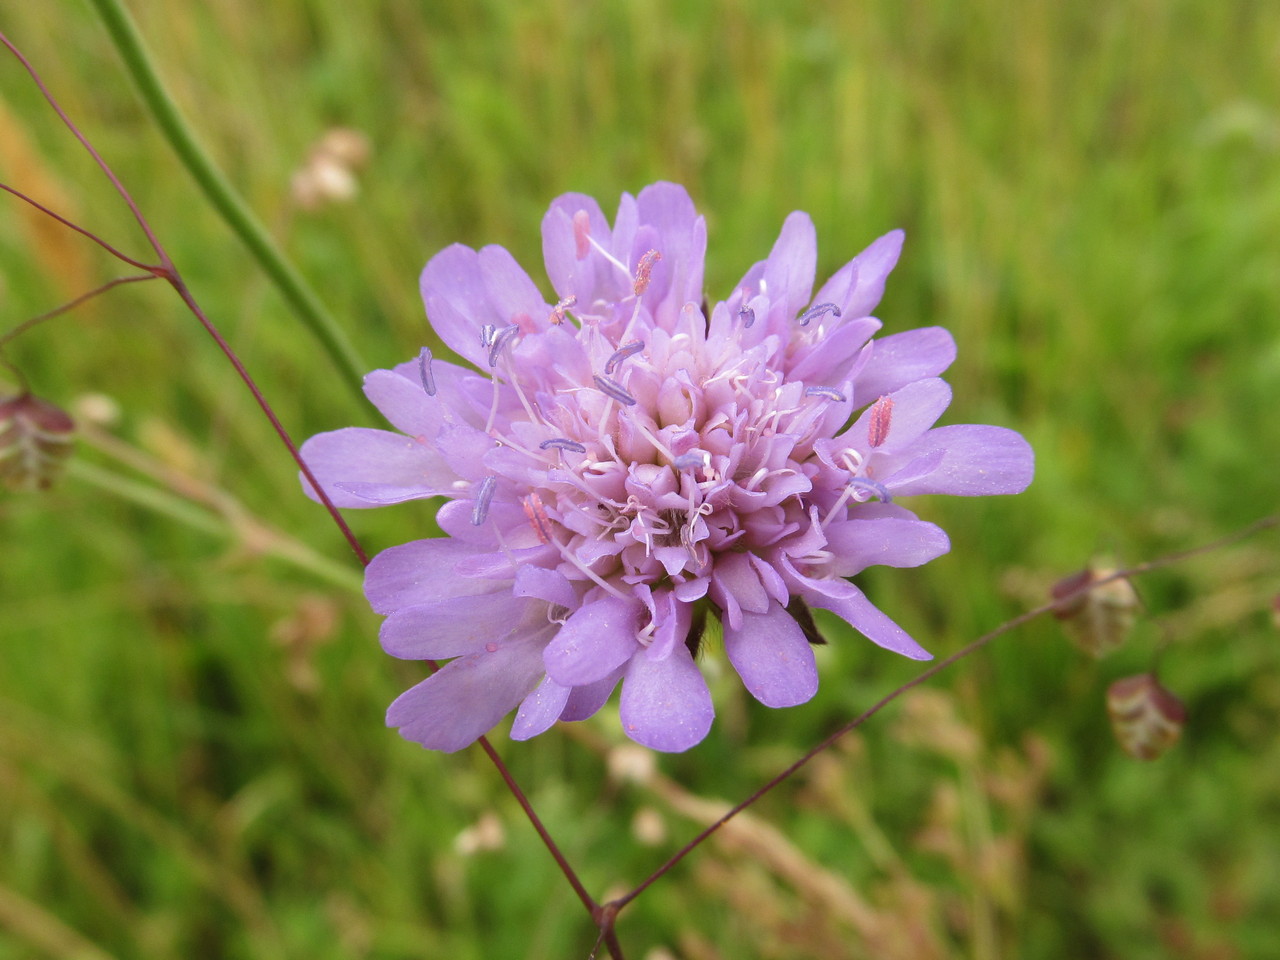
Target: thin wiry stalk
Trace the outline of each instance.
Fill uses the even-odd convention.
[[[957,662],[982,649],[995,639],[1069,602],[1113,581],[1132,577],[1175,564],[1192,557],[1217,550],[1280,524],[1280,514],[1257,520],[1245,528],[1202,545],[1173,553],[1115,572],[1108,576],[1087,583],[1072,593],[1050,601],[1010,619],[924,671],[836,730],[691,839],[647,878],[625,895],[604,905],[614,907],[614,915],[637,897],[725,824],[795,773],[816,756],[910,690],[924,683]]]

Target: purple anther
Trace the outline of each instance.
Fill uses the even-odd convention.
[[[496,331],[496,326],[492,324],[484,324],[481,329],[480,343],[482,347],[489,347],[493,342]]]
[[[621,403],[631,407],[637,403],[636,399],[629,394],[625,389],[610,378],[594,374],[593,378],[598,389],[602,392]]]
[[[562,299],[554,306],[549,318],[550,323],[558,326],[564,322],[567,309],[575,305],[577,301],[576,295],[571,295]]]
[[[702,451],[691,451],[674,458],[672,462],[675,467],[679,470],[688,470],[700,468],[706,466],[708,457],[706,453]]]
[[[489,367],[496,367],[499,358],[504,347],[520,329],[519,325],[513,324],[505,327],[494,336],[491,343],[488,356]]]
[[[815,305],[803,313],[799,319],[800,325],[804,326],[809,324],[812,320],[829,313],[836,317],[841,316],[841,311],[836,304],[830,302]]]
[[[586,453],[586,447],[582,444],[566,438],[552,438],[540,442],[539,447],[542,451],[552,448],[579,453]]]
[[[805,396],[820,396],[833,401],[841,403],[846,401],[846,396],[837,389],[827,386],[812,386],[805,389]]]
[[[493,475],[488,475],[480,482],[480,486],[473,509],[471,521],[474,526],[481,526],[486,520],[492,498],[496,487],[497,477]]]
[[[607,361],[604,368],[605,374],[612,374],[616,368],[622,361],[644,349],[645,345],[643,341],[636,340],[620,345]]]
[[[892,498],[884,485],[876,481],[863,478],[851,478],[848,483],[848,486],[856,490],[863,490],[873,494],[877,495],[882,502],[887,503],[891,502]]]
[[[633,287],[636,296],[642,295],[650,284],[653,267],[656,262],[661,259],[661,253],[655,249],[651,249],[641,256],[637,266]]]
[[[419,373],[424,392],[429,396],[434,396],[437,390],[431,366],[433,360],[433,356],[429,348],[423,346],[419,358]]]
[[[739,309],[738,314],[739,318],[743,321],[743,328],[750,328],[754,323],[756,318],[754,310],[748,306],[744,306]]]
[[[888,436],[894,402],[890,396],[881,396],[871,408],[868,429],[868,441],[870,447],[876,448],[882,445]]]

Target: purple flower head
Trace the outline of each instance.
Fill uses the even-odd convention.
[[[696,661],[708,614],[722,622],[724,652],[751,694],[771,708],[805,703],[818,689],[810,606],[830,610],[875,643],[917,660],[930,656],[847,579],[871,565],[916,566],[947,552],[947,535],[902,506],[901,498],[928,493],[979,495],[1020,492],[1032,478],[1032,453],[1019,434],[994,426],[932,426],[951,400],[940,374],[954,359],[954,342],[940,327],[871,339],[882,324],[871,316],[901,249],[901,231],[880,238],[813,294],[817,238],[807,215],[791,214],[770,254],[705,315],[701,306],[706,227],[683,188],[660,182],[622,200],[612,226],[593,199],[576,193],[557,198],[543,221],[543,248],[555,302],[549,302],[503,248],[451,246],[429,261],[420,280],[428,316],[439,338],[475,370],[422,355],[394,369],[368,375],[365,391],[398,432],[353,427],[313,437],[302,449],[307,462],[338,507],[365,507],[443,496],[436,520],[447,536],[393,546],[372,560],[365,587],[372,608],[386,617],[379,637],[388,654],[451,662],[393,702],[387,720],[409,739],[445,752],[464,748],[516,709],[511,736],[521,740],[597,712],[620,682],[622,727],[630,738],[660,751],[682,751],[704,739],[714,717],[710,693]]]

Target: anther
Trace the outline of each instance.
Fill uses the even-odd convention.
[[[574,213],[572,220],[574,234],[576,259],[580,261],[586,258],[590,249],[590,218],[588,212],[583,208]]]
[[[748,306],[744,306],[739,309],[738,314],[739,318],[743,321],[743,328],[750,328],[754,323],[756,318],[754,310]]]
[[[564,322],[567,309],[575,305],[577,301],[576,295],[572,295],[563,298],[555,305],[549,317],[550,323],[558,326]]]
[[[833,303],[822,303],[814,306],[806,311],[800,316],[799,321],[801,326],[808,325],[812,320],[829,313],[836,317],[841,317],[841,311],[837,305]]]
[[[672,462],[675,467],[679,470],[686,470],[695,469],[707,466],[709,459],[709,455],[704,451],[690,451],[675,458]]]
[[[856,491],[865,491],[871,494],[877,495],[882,502],[887,503],[891,502],[892,498],[884,485],[876,481],[863,478],[851,478],[847,485]]]
[[[621,403],[628,406],[636,405],[637,401],[625,389],[610,378],[594,374],[593,379],[598,389],[602,392]]]
[[[875,448],[881,446],[887,438],[890,426],[893,406],[893,399],[888,396],[881,396],[871,408],[868,430],[868,440],[870,447]]]
[[[535,491],[522,499],[522,506],[536,535],[541,543],[549,544],[551,539],[548,527],[550,522],[539,496]]]
[[[827,386],[812,386],[805,389],[805,396],[820,396],[836,402],[843,403],[847,399],[844,394],[834,388]]]
[[[473,509],[471,521],[474,526],[481,526],[486,520],[492,498],[496,487],[497,477],[493,475],[488,475],[480,482],[480,486]]]
[[[419,358],[419,373],[424,392],[429,396],[434,396],[437,390],[431,367],[433,356],[429,348],[423,346]]]
[[[634,293],[638,296],[644,293],[651,281],[651,276],[654,264],[661,259],[661,253],[654,248],[642,255],[637,265],[633,287]]]
[[[505,327],[492,338],[488,356],[489,367],[496,367],[499,358],[504,347],[520,329],[518,324],[513,324]]]
[[[582,444],[566,438],[553,438],[542,441],[539,445],[540,450],[545,450],[552,448],[579,453],[586,453],[586,447]]]
[[[604,370],[605,374],[612,374],[616,368],[622,361],[644,349],[645,345],[643,341],[636,340],[623,344],[610,356],[605,365]]]
[[[496,333],[496,326],[492,324],[484,324],[481,329],[480,343],[482,347],[487,348],[492,344]]]

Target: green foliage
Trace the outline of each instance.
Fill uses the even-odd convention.
[[[429,256],[451,242],[504,244],[538,276],[541,213],[565,189],[613,199],[658,177],[686,183],[709,220],[709,291],[716,298],[768,249],[789,210],[808,209],[818,224],[822,274],[892,227],[906,227],[909,242],[880,310],[889,331],[942,323],[960,343],[949,422],[1000,422],[1024,431],[1039,453],[1037,482],[1020,498],[912,504],[951,532],[954,553],[919,571],[872,572],[866,589],[927,646],[943,655],[1043,597],[1050,583],[1104,550],[1129,563],[1207,541],[1275,509],[1280,381],[1280,64],[1274,48],[1280,9],[1266,4],[841,2],[390,0],[383,2],[132,2],[165,83],[205,144],[371,363],[384,366],[414,357],[427,334],[414,279]],[[161,284],[131,284],[29,332],[5,348],[39,395],[77,412],[88,429],[69,472],[51,492],[0,498],[0,957],[391,958],[586,957],[592,927],[483,755],[429,755],[382,728],[384,706],[424,670],[384,657],[347,548],[320,510],[299,494],[294,468],[210,341]],[[1280,854],[1280,677],[1267,605],[1280,590],[1274,533],[1140,580],[1152,617],[1113,659],[1088,663],[1045,621],[1016,632],[890,709],[643,895],[619,922],[628,956],[731,957],[1267,957],[1280,904],[1271,874]],[[658,865],[704,821],[919,669],[833,628],[815,703],[782,713],[757,707],[729,682],[716,683],[718,726],[690,755],[659,758],[657,779],[620,779],[616,715],[522,745],[495,740],[594,894],[626,890]],[[204,203],[142,109],[100,24],[80,3],[8,4],[0,22],[137,198],[202,304],[234,345],[295,437],[370,419],[226,226]],[[138,257],[146,250],[125,209],[10,58],[0,58],[0,176]],[[7,330],[125,271],[99,250],[7,197],[0,220],[0,328]],[[1110,679],[1146,669],[1162,642],[1161,676],[1190,708],[1185,741],[1161,761],[1139,766],[1110,742],[1102,696]],[[312,144],[336,124],[362,131],[372,146],[355,201],[303,209],[289,187]],[[427,505],[351,515],[370,550],[435,531]]]

